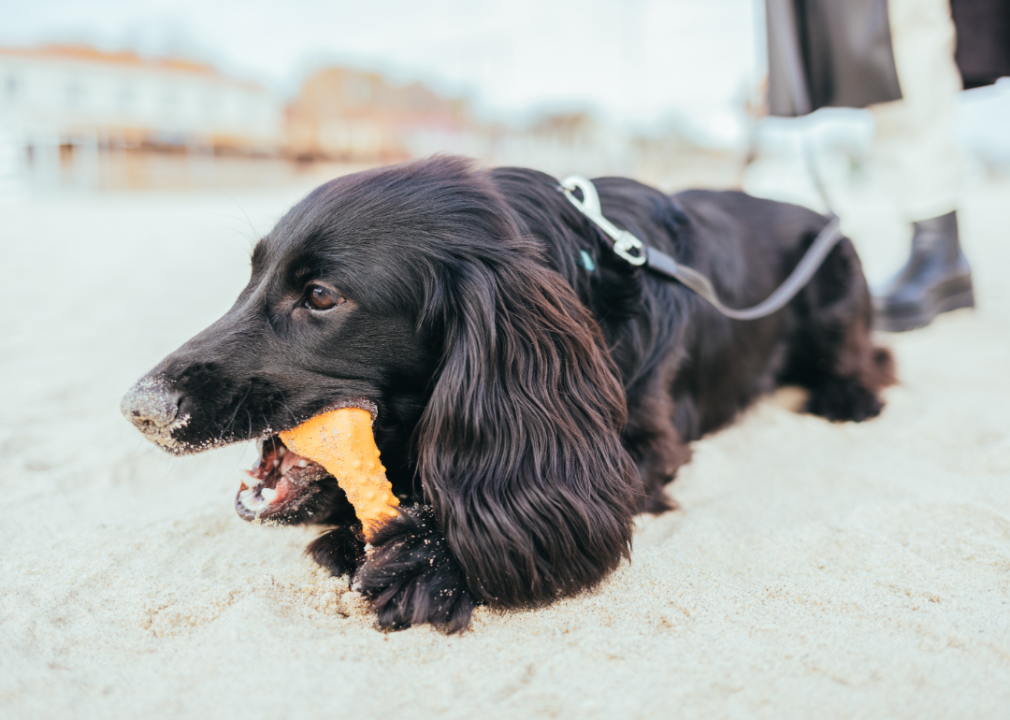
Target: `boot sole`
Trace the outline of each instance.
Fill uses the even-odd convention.
[[[904,332],[927,326],[939,314],[959,309],[975,307],[975,302],[973,288],[969,280],[966,289],[934,299],[918,313],[902,315],[893,315],[879,314],[874,319],[874,329],[886,332]]]

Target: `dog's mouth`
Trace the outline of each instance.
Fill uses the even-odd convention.
[[[246,521],[275,519],[281,521],[299,512],[320,490],[319,481],[331,476],[322,466],[289,450],[278,435],[272,435],[258,442],[260,456],[253,469],[246,471],[249,479],[242,482],[235,501],[236,512]]]

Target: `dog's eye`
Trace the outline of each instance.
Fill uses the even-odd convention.
[[[304,304],[306,308],[317,310],[328,310],[342,303],[346,300],[330,288],[318,285],[309,285],[307,296]]]

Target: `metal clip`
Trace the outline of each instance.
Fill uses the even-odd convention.
[[[573,175],[567,177],[560,182],[560,188],[569,201],[582,213],[592,221],[614,241],[613,251],[631,264],[637,266],[643,265],[648,258],[643,248],[643,243],[635,236],[629,232],[616,227],[603,216],[599,196],[592,182],[583,176]],[[573,193],[577,189],[582,190],[583,201],[578,200]],[[638,254],[632,254],[631,250],[637,250]]]

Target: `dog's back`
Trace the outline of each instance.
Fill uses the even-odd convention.
[[[600,323],[626,388],[630,421],[624,437],[638,460],[647,498],[642,509],[662,509],[666,503],[660,489],[690,454],[683,445],[731,421],[760,395],[784,384],[797,384],[810,390],[806,410],[833,420],[864,420],[881,412],[880,389],[894,381],[890,353],[873,346],[870,338],[871,302],[861,265],[851,241],[843,239],[830,253],[811,281],[784,309],[766,318],[744,322],[731,320],[678,282],[632,266],[612,252],[595,226],[565,202],[552,178],[527,169],[500,169],[492,174],[529,233],[542,239],[554,266],[564,275]],[[670,196],[626,178],[601,178],[594,181],[607,219],[709,277],[726,305],[745,308],[761,302],[785,280],[829,219],[800,206],[753,197],[738,191],[689,190]],[[584,252],[590,254],[592,270],[577,261]]]

